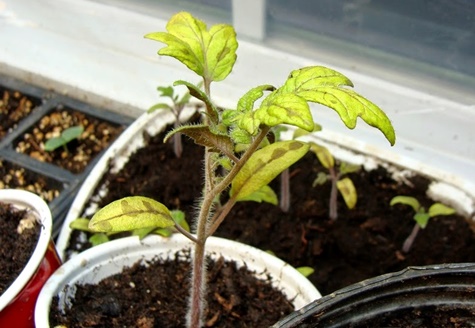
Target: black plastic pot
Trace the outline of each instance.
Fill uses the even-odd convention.
[[[418,267],[411,267],[401,271],[372,278],[344,288],[311,303],[281,320],[272,327],[276,328],[307,327],[331,328],[340,327],[475,327],[475,263],[464,263],[462,264],[448,264]]]
[[[36,106],[27,117],[23,119],[6,135],[0,141],[0,159],[9,165],[23,167],[30,174],[41,176],[49,186],[59,190],[60,194],[48,203],[53,217],[53,237],[57,236],[69,208],[79,187],[102,154],[106,149],[102,150],[88,165],[86,169],[80,173],[75,174],[53,164],[39,161],[27,155],[16,152],[13,145],[20,136],[30,129],[44,116],[48,113],[62,107],[81,112],[87,115],[116,126],[122,126],[124,129],[133,122],[133,118],[90,105],[66,96],[28,84],[16,79],[6,76],[0,75],[0,85],[7,89],[19,91],[26,96],[31,98]]]

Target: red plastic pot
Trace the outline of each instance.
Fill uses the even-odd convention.
[[[34,194],[23,190],[13,190],[5,189],[0,191],[0,201],[6,203],[10,203],[19,208],[26,208],[31,210],[37,217],[42,226],[41,233],[36,247],[30,259],[25,267],[18,277],[0,297],[0,327],[34,328],[34,309],[39,292],[47,280],[61,264],[51,237],[52,229],[52,219],[50,210],[48,206],[41,198]]]

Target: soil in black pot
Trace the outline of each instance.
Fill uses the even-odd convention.
[[[350,175],[358,192],[358,202],[355,209],[348,210],[340,196],[338,200],[339,217],[335,222],[329,219],[329,207],[330,183],[313,188],[312,183],[319,172],[325,172],[314,154],[309,153],[290,168],[291,206],[289,213],[284,213],[279,207],[264,203],[260,204],[248,202],[237,204],[215,235],[235,240],[272,252],[295,267],[306,266],[314,267],[315,271],[309,278],[324,295],[359,281],[386,273],[398,271],[408,266],[475,261],[475,239],[472,225],[467,218],[457,215],[452,215],[433,218],[425,229],[420,232],[410,252],[406,254],[401,252],[402,244],[414,226],[413,213],[409,206],[389,206],[390,200],[397,195],[415,196],[426,209],[434,202],[425,194],[431,180],[418,174],[396,181],[387,169],[380,167],[371,171],[361,170]],[[132,195],[142,195],[149,196],[172,208],[177,208],[186,212],[188,219],[195,214],[195,201],[202,188],[202,148],[185,139],[184,150],[181,160],[174,158],[171,144],[163,144],[163,134],[150,139],[150,145],[137,152],[119,173],[106,175],[102,182],[106,184],[110,193],[104,198],[99,197],[99,208],[113,200]],[[69,250],[79,250],[91,246],[77,241],[80,234],[76,232]],[[277,193],[280,185],[278,178],[270,184]]]
[[[14,145],[17,152],[27,154],[31,157],[43,162],[51,163],[76,174],[83,172],[87,165],[119,135],[122,131],[123,127],[91,116],[79,111],[66,108],[59,107],[46,115],[29,131],[19,140]],[[44,145],[47,140],[54,137],[59,137],[61,133],[68,128],[81,125],[84,129],[80,137],[71,141],[64,147],[60,147],[52,151],[44,151]]]
[[[39,237],[40,229],[40,225],[36,224],[31,228],[24,229],[20,235],[17,230],[19,224],[22,219],[27,219],[30,214],[25,210],[19,210],[12,205],[7,203],[0,202],[0,292],[1,296],[19,275],[29,260],[36,246]]]
[[[188,296],[190,266],[188,254],[179,254],[173,259],[165,261],[150,261],[148,267],[138,264],[126,269],[121,273],[102,280],[99,284],[78,286],[72,308],[63,314],[57,310],[58,298],[54,299],[50,320],[51,326],[62,324],[69,328],[92,327],[103,328],[126,327],[152,328],[185,327]],[[271,287],[269,280],[258,280],[246,267],[237,268],[235,263],[226,261],[221,258],[216,261],[209,261],[207,304],[205,327],[268,327],[283,316],[293,311],[293,307],[281,292]]]
[[[11,90],[0,86],[0,140],[17,126],[20,121],[30,114],[33,109],[41,104],[41,100],[37,98],[25,95],[19,91]]]

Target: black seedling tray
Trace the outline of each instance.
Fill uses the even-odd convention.
[[[38,161],[26,154],[17,152],[14,148],[14,144],[23,134],[31,129],[45,115],[60,108],[65,108],[81,112],[87,115],[116,126],[120,126],[124,129],[132,123],[134,118],[101,108],[95,107],[81,101],[47,90],[37,87],[16,79],[0,74],[0,86],[11,91],[18,91],[29,98],[31,97],[36,105],[29,115],[17,123],[16,127],[12,128],[0,141],[0,158],[3,162],[7,162],[22,167],[27,171],[40,175],[59,190],[59,196],[48,202],[53,216],[53,236],[56,237],[72,202],[80,186],[107,148],[103,150],[91,160],[86,168],[80,173],[75,174],[65,169],[50,163]]]

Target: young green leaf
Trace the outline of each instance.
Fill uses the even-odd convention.
[[[325,147],[312,142],[310,144],[310,150],[315,154],[322,165],[327,169],[333,168],[335,165],[334,157],[332,155],[329,150]]]
[[[255,152],[242,168],[232,182],[231,186],[230,195],[238,201],[245,199],[255,192],[259,190],[264,186],[269,184],[277,175],[297,161],[307,153],[309,146],[305,143],[294,140],[288,141],[280,141],[265,147]]]
[[[432,217],[442,215],[451,215],[456,213],[455,209],[452,208],[440,203],[436,203],[429,207],[429,209],[428,212],[431,218]]]
[[[297,267],[296,270],[301,273],[304,277],[307,277],[314,273],[315,270],[311,267],[307,267],[303,266],[305,267]]]
[[[357,118],[360,117],[368,124],[380,130],[392,145],[395,143],[395,131],[389,119],[383,111],[376,105],[351,89],[345,88],[353,86],[352,82],[346,77],[340,73],[328,68],[319,66],[312,66],[293,71],[284,86],[280,88],[281,92],[291,92],[301,97],[307,101],[318,103],[326,106],[336,111],[345,125],[351,129],[355,128]]]
[[[282,124],[287,124],[302,128],[303,129],[309,131],[313,131],[314,127],[314,123],[311,111],[307,102],[304,98],[292,93],[283,93],[279,88],[263,100],[261,105],[254,113],[254,119],[257,123],[257,127],[261,123],[271,127]],[[240,127],[245,129],[248,127]]]
[[[96,233],[92,235],[91,235],[88,240],[93,246],[96,246],[105,243],[109,241],[109,237],[104,233]]]
[[[131,231],[136,229],[152,227],[161,228],[173,226],[174,222],[170,212],[166,206],[150,198],[139,196],[130,196],[112,202],[95,213],[90,222],[89,227],[92,231],[103,232],[126,231]]]
[[[346,204],[349,209],[353,209],[356,205],[357,201],[357,194],[356,189],[351,179],[347,177],[336,182],[337,187],[343,197],[344,200]]]
[[[80,137],[84,130],[84,127],[80,125],[76,126],[74,126],[66,129],[63,131],[59,137],[54,137],[50,139],[49,139],[45,142],[44,149],[47,151],[53,151],[58,148],[64,146],[71,141]]]
[[[419,202],[416,198],[408,196],[396,196],[392,198],[390,202],[390,206],[392,206],[396,204],[402,204],[407,205],[412,207],[415,212],[419,212],[421,206]]]
[[[236,34],[232,26],[224,24],[213,25],[209,31],[205,23],[195,18],[190,14],[186,12],[181,12],[174,15],[167,24],[166,28],[168,32],[161,32],[149,33],[144,37],[167,44],[167,46],[158,51],[158,55],[172,56],[184,64],[190,69],[208,81],[220,81],[227,77],[231,71],[236,60],[236,50],[238,46],[236,38]]]
[[[278,205],[279,200],[276,194],[272,189],[270,186],[266,185],[254,192],[245,198],[242,198],[238,200],[241,201],[252,201],[260,203],[263,202],[269,203],[273,205]]]
[[[90,220],[86,218],[77,218],[70,223],[69,226],[71,229],[76,230],[90,232],[89,225]]]
[[[418,212],[420,213],[415,213],[414,217],[413,217],[414,219],[421,228],[423,229],[427,226],[428,222],[431,217],[428,213],[422,212]]]

